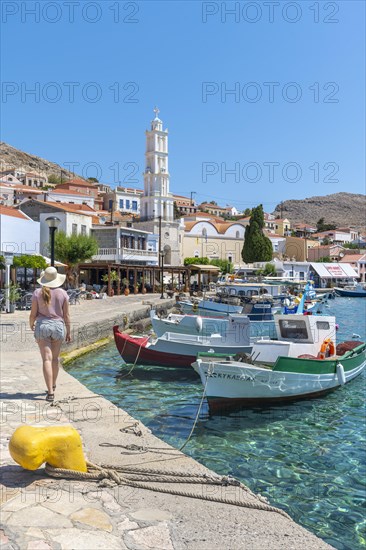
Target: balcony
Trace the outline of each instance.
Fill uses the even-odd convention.
[[[158,265],[158,253],[154,251],[145,250],[139,249],[135,249],[124,247],[118,248],[99,248],[97,254],[93,258],[94,261],[100,261],[111,262],[124,263],[124,262],[133,264],[135,262],[145,262],[151,265]]]

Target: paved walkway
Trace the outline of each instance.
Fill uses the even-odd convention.
[[[2,479],[1,496],[2,501],[0,539],[1,549],[42,550],[57,549],[74,550],[114,549],[149,550],[276,549],[323,549],[330,547],[294,522],[274,512],[264,511],[128,487],[99,487],[95,482],[61,481],[48,478],[41,469],[34,472],[24,470],[12,461],[8,451],[8,442],[15,429],[22,424],[41,426],[72,424],[81,434],[86,455],[91,462],[118,465],[140,465],[144,467],[195,473],[211,473],[193,460],[153,436],[147,428],[102,397],[94,394],[64,371],[60,373],[56,397],[60,401],[53,406],[44,401],[45,392],[38,351],[27,325],[28,312],[17,312],[13,315],[3,315],[0,322],[1,336],[1,475]],[[137,317],[147,311],[140,295],[84,303],[72,307],[72,318],[78,339],[83,330],[98,323],[107,327],[127,315]],[[187,490],[198,495],[218,496],[256,503],[261,502],[256,496],[235,486],[179,485],[179,490]],[[138,445],[144,452],[127,451],[123,446]],[[157,296],[148,295],[144,299],[162,305]],[[107,442],[111,447],[100,446]]]

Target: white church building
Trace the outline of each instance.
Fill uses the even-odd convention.
[[[146,143],[144,181],[144,192],[140,199],[140,221],[135,225],[142,229],[160,235],[160,250],[164,252],[164,265],[181,266],[182,255],[183,223],[174,219],[174,199],[170,191],[170,176],[168,168],[168,130],[163,128],[163,123],[158,117],[159,109],[154,108],[155,117],[151,122],[151,129],[146,131]]]

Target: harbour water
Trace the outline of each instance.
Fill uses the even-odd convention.
[[[354,550],[366,548],[366,493],[365,372],[360,377],[325,397],[276,407],[249,409],[220,416],[210,416],[205,402],[192,438],[184,449],[186,453],[220,474],[230,474],[240,479],[254,491],[266,496],[271,502],[287,511],[293,519],[339,550]],[[202,385],[193,371],[136,366],[131,374],[126,376],[128,369],[121,359],[114,345],[110,344],[73,362],[67,370],[95,393],[99,393],[143,422],[159,437],[178,448],[185,442],[191,430],[202,394]],[[335,314],[339,325],[337,340],[350,340],[355,333],[362,341],[366,341],[366,299],[337,298],[330,301],[323,314]]]

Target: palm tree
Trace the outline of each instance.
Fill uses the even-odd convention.
[[[75,283],[77,275],[76,267],[80,264],[92,258],[98,252],[98,242],[93,237],[85,235],[75,235],[67,236],[63,231],[57,231],[55,238],[55,257],[57,260],[66,264],[66,277],[69,285],[71,286]]]

